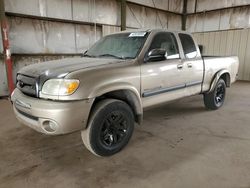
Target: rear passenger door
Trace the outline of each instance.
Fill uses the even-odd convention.
[[[203,78],[203,70],[204,68],[203,61],[200,54],[198,50],[198,46],[195,43],[191,35],[182,33],[179,33],[178,35],[183,48],[184,56],[182,60],[184,67],[186,70],[186,87],[187,95],[191,95],[200,93],[201,91],[202,82]]]

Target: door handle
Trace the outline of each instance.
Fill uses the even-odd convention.
[[[188,68],[192,68],[192,63],[189,63],[187,64]]]
[[[182,69],[183,68],[183,64],[178,64],[177,67],[177,69]]]

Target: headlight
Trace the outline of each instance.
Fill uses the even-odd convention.
[[[73,94],[77,89],[79,85],[79,80],[73,79],[51,79],[47,81],[46,81],[43,86],[42,89],[42,94],[49,95],[61,96],[65,96]]]

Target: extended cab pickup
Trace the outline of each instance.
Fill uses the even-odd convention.
[[[142,123],[143,112],[145,108],[182,98],[188,96],[199,94],[203,94],[205,107],[214,110],[220,108],[225,100],[226,88],[236,81],[239,63],[237,57],[202,57],[198,46],[189,33],[156,29],[158,30],[147,30],[125,31],[103,37],[79,58],[71,58],[30,65],[23,68],[17,73],[17,86],[12,94],[11,98],[15,115],[20,122],[40,132],[51,135],[64,134],[80,130],[83,142],[90,151],[96,155],[105,156],[111,155],[121,150],[128,142],[133,132],[135,122]]]

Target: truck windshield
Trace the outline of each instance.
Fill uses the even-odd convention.
[[[136,58],[143,46],[146,39],[147,33],[148,32],[131,32],[129,33],[125,33],[115,34],[104,37],[101,39],[91,47],[88,51],[83,54],[84,57],[108,57],[120,59],[132,59]]]

